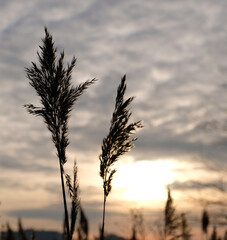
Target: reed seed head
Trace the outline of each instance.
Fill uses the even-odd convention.
[[[27,77],[30,81],[30,85],[36,90],[37,94],[40,98],[41,103],[41,107],[37,107],[32,104],[27,104],[25,106],[29,113],[38,116],[42,116],[48,128],[52,134],[52,139],[57,149],[58,157],[63,165],[66,161],[65,150],[69,143],[68,136],[68,122],[69,116],[75,102],[85,89],[96,81],[95,79],[89,80],[75,87],[72,84],[71,79],[72,71],[76,62],[75,56],[67,67],[64,66],[64,52],[61,53],[58,61],[56,54],[58,50],[54,47],[54,43],[52,37],[45,27],[45,36],[42,40],[43,44],[40,48],[40,53],[38,52],[39,65],[33,62],[31,68],[26,68]]]
[[[121,82],[118,88],[114,112],[113,112],[109,134],[103,139],[102,152],[99,157],[100,161],[100,175],[103,179],[104,185],[103,184],[105,196],[108,196],[112,188],[111,183],[114,175],[117,169],[111,169],[114,164],[119,158],[122,155],[130,150],[134,146],[133,143],[137,138],[130,138],[137,128],[143,128],[142,121],[136,121],[138,122],[128,124],[131,114],[129,107],[130,103],[135,99],[131,97],[124,101],[124,96],[126,89],[126,75],[121,80]]]

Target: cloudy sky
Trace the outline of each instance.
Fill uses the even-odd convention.
[[[22,106],[28,103],[39,104],[39,99],[26,78],[24,68],[30,66],[32,61],[37,61],[37,52],[44,36],[44,25],[48,28],[59,51],[64,50],[68,63],[74,55],[78,60],[73,73],[73,85],[95,77],[99,80],[81,96],[74,107],[69,124],[70,129],[67,170],[71,174],[73,161],[77,159],[80,181],[81,201],[89,218],[92,232],[96,232],[101,221],[102,201],[102,184],[99,174],[99,157],[103,137],[107,135],[116,94],[116,90],[122,76],[127,73],[127,90],[126,97],[136,96],[131,107],[133,113],[131,121],[144,120],[144,128],[136,133],[139,138],[134,149],[119,160],[113,186],[113,190],[108,200],[107,231],[114,231],[120,234],[127,234],[130,209],[143,207],[149,218],[163,208],[166,195],[166,184],[172,184],[173,194],[177,201],[187,203],[187,197],[196,192],[211,191],[213,185],[221,180],[225,186],[226,155],[226,146],[227,138],[225,121],[226,115],[227,33],[226,20],[227,2],[223,0],[184,0],[129,0],[79,0],[75,1],[45,0],[21,1],[0,0],[1,23],[0,28],[0,122],[1,126],[0,149],[0,204],[1,225],[7,221],[15,224],[20,215],[26,227],[61,230],[63,214],[58,163],[50,135],[41,119],[28,114]]]

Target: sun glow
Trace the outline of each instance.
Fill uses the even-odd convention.
[[[120,164],[117,167],[117,172],[113,182],[114,188],[118,188],[121,193],[120,197],[126,200],[139,201],[144,201],[158,200],[162,200],[166,199],[166,186],[171,183],[176,179],[178,174],[174,170],[177,165],[176,161],[170,160],[161,160],[149,161],[145,160],[136,162],[129,161],[128,163]]]

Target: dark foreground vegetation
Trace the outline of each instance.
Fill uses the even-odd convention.
[[[153,240],[190,240],[194,239],[215,240],[227,240],[227,230],[221,233],[218,232],[218,228],[214,225],[210,223],[210,216],[207,210],[205,209],[202,211],[200,221],[200,236],[195,236],[192,229],[189,224],[187,217],[185,213],[178,213],[174,205],[174,201],[171,195],[170,187],[167,190],[167,198],[163,213],[161,224],[157,225],[153,222],[153,227],[151,231],[151,235],[147,236],[145,228],[145,223],[143,213],[139,210],[132,210],[131,215],[132,219],[131,226],[131,234],[130,238],[119,237],[119,236],[112,234],[108,234],[103,238],[106,240]],[[25,231],[22,226],[21,220],[19,218],[18,225],[18,232],[13,232],[9,224],[6,224],[6,231],[1,231],[1,240],[62,240],[66,239],[67,234],[64,228],[62,233],[56,232],[50,232],[27,230]],[[89,236],[89,223],[87,218],[82,208],[79,215],[80,217],[78,226],[72,238],[76,240],[85,240],[92,239]],[[100,228],[99,232],[99,236],[96,237],[95,240],[100,240],[102,237],[102,229]]]

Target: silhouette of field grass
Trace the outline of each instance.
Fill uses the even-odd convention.
[[[82,206],[79,194],[79,181],[77,171],[79,167],[75,160],[73,170],[73,178],[65,170],[65,165],[67,162],[67,148],[69,144],[69,129],[68,125],[70,114],[76,101],[84,92],[89,86],[95,83],[96,79],[88,80],[74,88],[72,82],[72,72],[76,62],[75,57],[65,68],[64,59],[64,52],[61,53],[59,59],[57,59],[57,49],[55,48],[53,38],[45,27],[45,36],[42,40],[42,45],[38,54],[38,58],[39,64],[32,62],[31,67],[25,69],[30,84],[35,90],[40,99],[41,106],[37,107],[32,104],[26,104],[25,107],[30,114],[42,117],[47,127],[51,134],[51,138],[56,150],[59,163],[63,204],[64,210],[63,231],[62,238],[66,240],[89,240],[89,221]],[[126,76],[123,76],[118,87],[114,111],[111,119],[109,132],[102,142],[101,153],[99,156],[100,169],[99,173],[102,179],[103,186],[103,201],[102,222],[97,240],[114,239],[114,236],[108,236],[105,232],[105,224],[106,202],[112,188],[112,183],[113,177],[116,172],[114,165],[124,153],[130,151],[137,138],[131,138],[131,135],[139,128],[143,127],[142,122],[140,121],[129,123],[130,118],[132,113],[129,108],[134,98],[131,97],[125,100],[124,95],[126,91]],[[193,238],[193,234],[186,213],[178,213],[173,200],[170,187],[167,187],[167,199],[160,225],[157,226],[153,232],[156,239],[171,240],[181,239],[188,240]],[[217,225],[210,226],[210,217],[207,209],[203,209],[201,220],[201,235],[203,239],[209,239],[213,240],[220,239],[227,240],[227,230],[222,238],[219,235]],[[146,234],[143,214],[138,211],[132,211],[132,225],[131,240],[145,240]],[[18,222],[18,233],[16,237],[8,222],[6,231],[1,233],[1,240],[13,240],[17,238],[21,240],[36,239],[35,231],[32,232],[31,236],[27,236],[20,219]],[[68,191],[68,195],[71,205],[71,210],[69,215],[67,200],[66,187]],[[209,227],[212,227],[212,232],[207,231]]]

